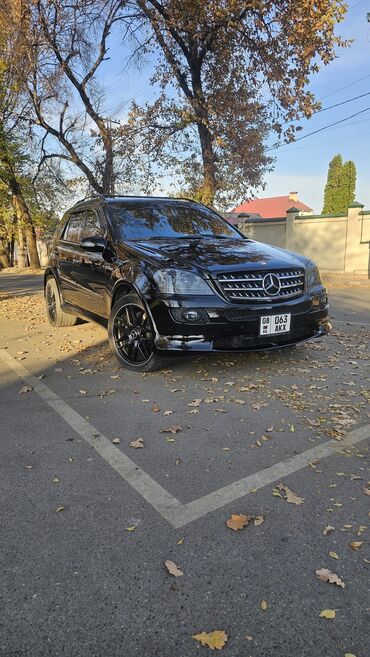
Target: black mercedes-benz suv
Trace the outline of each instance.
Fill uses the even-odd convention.
[[[251,240],[229,224],[213,210],[191,200],[146,197],[98,196],[79,201],[64,217],[52,243],[49,264],[45,272],[45,296],[48,319],[53,326],[71,326],[81,317],[107,323],[110,343],[115,354],[125,367],[138,371],[149,371],[159,368],[171,352],[238,351],[267,349],[288,346],[307,339],[320,336],[330,331],[327,294],[317,267],[306,257]]]

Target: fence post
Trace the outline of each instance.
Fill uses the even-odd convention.
[[[361,228],[360,213],[363,209],[364,205],[357,202],[355,202],[348,207],[347,220],[347,227],[345,251],[344,271],[350,273],[354,273],[358,267],[359,257],[361,246]]]
[[[295,223],[296,219],[299,215],[299,211],[297,208],[293,207],[286,211],[286,229],[285,244],[285,248],[291,251],[295,251]]]

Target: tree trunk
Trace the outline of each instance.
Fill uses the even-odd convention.
[[[203,123],[198,123],[198,131],[201,147],[203,166],[203,181],[199,195],[200,196],[199,200],[205,204],[213,207],[214,198],[217,189],[216,176],[215,159],[212,142],[212,136],[207,126]]]
[[[10,267],[9,266],[9,261],[8,256],[6,252],[6,250],[2,242],[0,242],[0,268]]]
[[[36,234],[28,208],[28,207],[19,184],[15,177],[12,177],[9,183],[13,196],[13,203],[17,216],[18,221],[24,229],[27,241],[27,246],[31,269],[36,269],[40,268],[40,262],[37,250],[36,241]]]
[[[102,185],[104,194],[114,194],[114,163],[113,148],[112,129],[111,124],[108,120],[107,124],[107,128],[103,138],[105,154],[105,158],[103,176]]]
[[[26,265],[25,242],[22,228],[18,223],[18,254],[17,265],[19,269],[23,269],[27,266]]]

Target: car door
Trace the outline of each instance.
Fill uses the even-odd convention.
[[[80,211],[71,213],[56,248],[57,258],[58,256],[59,280],[60,289],[64,301],[78,307],[79,297],[78,268],[80,261],[80,244],[81,236],[85,220],[85,215],[84,211]]]
[[[107,317],[109,306],[109,283],[111,276],[112,265],[109,261],[109,251],[103,253],[86,250],[81,247],[79,253],[78,275],[79,297],[79,306],[90,313],[103,317]],[[94,208],[86,208],[83,227],[80,240],[99,237],[106,238],[107,234],[107,227],[104,218],[99,216],[97,212]]]

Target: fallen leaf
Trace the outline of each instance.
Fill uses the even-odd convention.
[[[33,388],[29,386],[23,386],[18,392],[18,394],[24,394],[33,390]]]
[[[253,636],[249,635],[245,635],[244,638],[249,641],[252,641],[253,640]]]
[[[164,411],[163,416],[168,416],[173,414],[173,411],[169,410],[165,410],[167,411]]]
[[[368,487],[364,486],[366,487],[363,487],[363,490],[364,494],[369,496],[370,494],[370,487]],[[370,484],[368,484],[366,485],[369,486],[370,486]]]
[[[60,482],[60,478],[56,476],[54,476],[52,480],[54,484],[55,483],[59,483]]]
[[[328,526],[327,525],[323,531],[323,533],[325,536],[333,531],[334,531],[335,528],[329,525]]]
[[[322,581],[328,582],[344,588],[345,586],[344,582],[335,574],[330,571],[329,569],[321,568],[321,569],[314,571],[316,572],[316,576]]]
[[[64,511],[65,511],[65,507],[63,506],[58,506],[55,511],[57,513]]]
[[[183,430],[181,426],[174,425],[172,426],[171,426],[166,429],[163,429],[159,431],[162,433],[170,433],[175,434]]]
[[[319,616],[325,618],[330,619],[334,619],[336,616],[336,610],[329,609],[325,609],[320,612]]]
[[[125,531],[131,532],[135,530],[136,528],[136,526],[130,526],[126,528],[125,527]]]
[[[79,393],[84,396],[85,395],[86,395],[88,391],[87,390],[83,390],[81,389],[80,388]]]
[[[266,600],[262,600],[260,603],[260,606],[262,610],[266,610],[268,606],[268,604]]]
[[[196,407],[200,406],[200,405],[203,400],[201,399],[194,399],[193,401],[187,404],[190,407]]]
[[[208,633],[204,632],[192,636],[192,638],[199,642],[204,646],[208,646],[211,650],[216,649],[221,650],[227,642],[227,634],[223,631],[218,630]]]
[[[357,656],[352,653],[345,653],[344,657],[355,657]]]
[[[330,551],[329,554],[329,556],[335,559],[339,560],[340,558],[336,552],[334,551]]]
[[[112,439],[112,443],[115,444],[120,444],[120,439],[119,437],[115,437]]]
[[[29,470],[33,468],[33,465],[25,465],[24,467],[25,469],[29,469]]]
[[[161,408],[156,404],[154,404],[151,409],[152,411],[156,413],[160,412]]]
[[[135,449],[144,448],[144,443],[142,438],[137,438],[139,439],[130,442],[130,447],[134,448]]]
[[[293,424],[291,424],[290,427],[290,431],[293,432],[295,431],[295,428]]]
[[[169,560],[165,560],[165,565],[167,569],[170,574],[176,577],[180,577],[184,574],[173,561]]]
[[[177,541],[177,545],[181,545],[183,544],[185,539],[184,538],[183,536],[182,538],[181,538]]]
[[[278,484],[277,489],[278,487],[278,490],[285,493],[285,498],[288,503],[291,503],[296,505],[300,505],[304,503],[304,499],[293,492],[285,485],[283,484]]]
[[[241,514],[240,515],[236,514],[232,514],[231,516],[226,522],[227,527],[235,531],[242,529],[244,526],[248,525],[249,522],[252,518],[252,516]]]
[[[257,526],[261,525],[264,521],[264,516],[262,515],[260,516],[256,516],[254,519],[254,525]]]
[[[364,542],[358,541],[352,541],[354,542],[350,542],[349,545],[353,550],[357,551],[362,547],[363,543]]]

